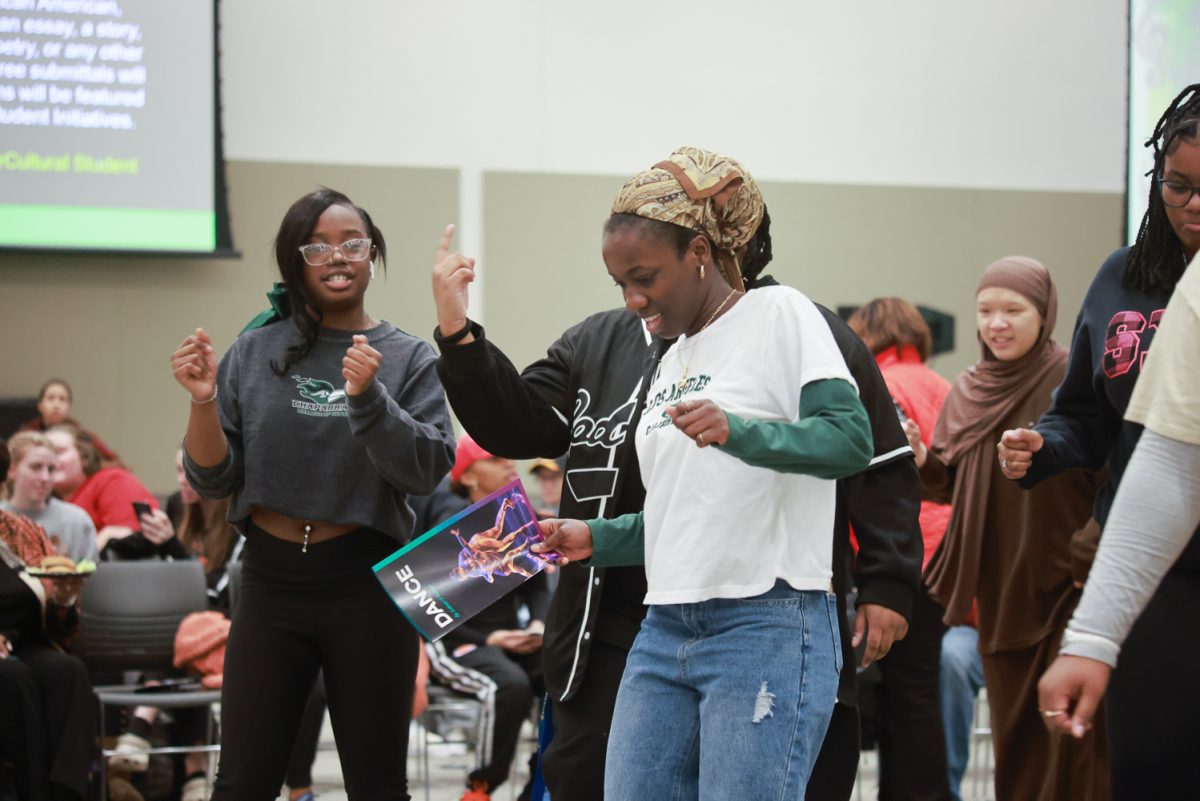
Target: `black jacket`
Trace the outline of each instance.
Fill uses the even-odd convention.
[[[644,499],[634,442],[627,434],[636,428],[647,384],[664,343],[647,335],[637,316],[621,309],[595,314],[569,329],[550,347],[546,356],[519,373],[501,351],[485,339],[481,325],[473,324],[474,343],[444,347],[437,368],[454,411],[470,434],[488,451],[514,458],[530,458],[561,453],[569,448],[560,516],[568,518],[614,517],[641,510]],[[856,568],[860,603],[878,603],[909,617],[913,592],[918,588],[922,550],[918,522],[919,478],[891,399],[871,353],[834,313],[822,308],[859,388],[872,423],[876,454],[868,474],[841,482],[835,542],[835,587],[842,598],[850,580],[844,496],[862,515],[851,514],[860,548]],[[570,699],[586,666],[590,643],[594,638],[629,650],[644,613],[645,576],[641,568],[596,568],[572,564],[564,568],[547,617],[543,661],[547,689],[555,700]],[[853,669],[843,671],[841,700],[853,703]],[[852,667],[847,626],[843,625],[845,664]]]

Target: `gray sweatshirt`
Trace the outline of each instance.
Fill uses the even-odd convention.
[[[435,371],[436,357],[431,345],[384,322],[363,333],[322,328],[310,352],[280,377],[271,370],[271,363],[282,364],[288,345],[300,342],[300,334],[289,320],[242,333],[222,359],[218,375],[219,416],[230,447],[223,463],[202,468],[184,454],[186,476],[200,495],[213,499],[233,495],[228,519],[241,530],[254,507],[261,507],[299,519],[366,526],[383,531],[402,543],[411,536],[414,519],[405,495],[430,493],[454,463],[455,441],[444,395]],[[364,334],[383,358],[373,386],[358,396],[346,397],[341,362],[355,334]]]
[[[43,528],[59,554],[67,556],[77,562],[85,558],[94,562],[99,561],[96,526],[86,511],[70,503],[51,497],[44,510],[26,510],[17,507],[10,501],[0,503],[0,509],[24,516]]]

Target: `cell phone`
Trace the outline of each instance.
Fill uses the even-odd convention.
[[[150,694],[200,690],[204,687],[196,678],[172,678],[160,680],[157,684],[140,686],[134,690],[135,693]]]
[[[140,522],[142,516],[152,514],[153,510],[150,504],[139,501],[133,501],[132,504],[135,514],[136,519]]]

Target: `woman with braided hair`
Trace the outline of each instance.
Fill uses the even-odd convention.
[[[1142,426],[1124,421],[1126,409],[1168,302],[1189,263],[1200,250],[1200,84],[1192,84],[1177,96],[1160,119],[1147,143],[1155,153],[1150,201],[1133,247],[1118,250],[1107,259],[1090,287],[1076,323],[1066,374],[1050,408],[1034,428],[1005,431],[997,448],[1003,473],[1026,489],[1073,466],[1097,470],[1107,461],[1110,472],[1095,501],[1095,518],[1103,527],[1127,464],[1142,433]],[[1200,611],[1200,537],[1194,537],[1165,578],[1125,641],[1106,699],[1114,800],[1176,798],[1194,795],[1200,772],[1191,744],[1194,722],[1200,715],[1200,695],[1192,690],[1194,665],[1200,662],[1200,641],[1180,634],[1178,622]],[[1107,644],[1067,630],[1062,653],[1104,661],[1113,657]],[[1146,687],[1161,688],[1163,702],[1146,709]],[[1070,708],[1042,709],[1047,718],[1068,716]]]
[[[648,612],[634,643],[618,692],[607,753],[605,799],[802,798],[834,708],[841,660],[836,601],[830,587],[837,479],[862,471],[872,458],[872,440],[867,416],[829,327],[813,302],[794,289],[777,285],[745,293],[740,261],[763,216],[763,201],[754,180],[735,160],[695,148],[683,148],[623,185],[604,228],[603,255],[609,273],[650,334],[674,341],[658,362],[634,433],[646,497],[644,511],[611,519],[542,521],[546,547],[604,566],[646,564]]]

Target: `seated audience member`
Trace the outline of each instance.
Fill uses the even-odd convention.
[[[58,461],[52,444],[45,434],[28,431],[18,433],[10,438],[7,445],[10,461],[8,472],[8,500],[0,503],[0,509],[27,517],[45,530],[56,551],[76,562],[83,560],[98,561],[96,529],[87,513],[80,508],[53,496]]]
[[[214,500],[200,497],[188,482],[183,470],[182,450],[175,457],[180,516],[176,535],[167,540],[159,552],[174,559],[195,558],[203,564],[208,588],[208,608],[229,617],[230,613],[230,568],[240,556],[244,538],[226,521],[230,499]],[[134,709],[128,730],[118,738],[116,749],[119,753],[109,758],[110,765],[119,772],[142,773],[149,768],[148,755],[142,752],[149,747],[150,734],[160,712],[155,706],[141,706]],[[205,801],[209,794],[207,779],[207,753],[197,752],[183,755],[184,782],[180,801]],[[206,740],[206,718],[203,710],[184,709],[174,712],[176,724],[171,737],[173,744],[202,745]]]
[[[98,452],[86,434],[72,425],[61,424],[46,432],[59,459],[56,474],[56,492],[89,514],[97,530],[97,549],[108,558],[145,558],[158,552],[174,538],[174,532],[166,515],[160,510],[152,493],[128,470],[116,466],[103,467]],[[147,504],[151,513],[139,516],[134,506],[135,502]]]
[[[538,510],[539,516],[553,517],[558,515],[560,506],[565,472],[566,458],[564,456],[557,459],[540,458],[535,460],[529,471],[538,481],[540,490],[541,504]]]
[[[69,415],[74,394],[67,382],[61,379],[50,379],[42,386],[38,398],[38,406],[39,416],[22,424],[20,431],[45,432],[57,425],[65,424],[74,426],[88,437],[95,448],[104,464],[120,465],[121,461],[117,454],[94,433],[84,428],[73,418]]]
[[[94,696],[87,672],[80,660],[55,648],[44,626],[48,610],[66,593],[75,593],[72,583],[51,578],[33,579],[25,567],[43,565],[46,559],[59,560],[44,532],[29,520],[0,510],[0,714],[0,762],[11,766],[11,779],[18,798],[34,801],[87,798],[89,772],[96,743],[96,720]]]
[[[492,762],[468,774],[468,789],[462,801],[485,801],[508,777],[522,724],[528,718],[534,697],[543,693],[540,659],[544,622],[550,595],[544,573],[539,573],[506,596],[430,647],[431,673],[437,680],[459,691],[494,700],[495,712],[492,735]],[[517,476],[512,460],[492,456],[466,434],[458,442],[455,464],[451,471],[451,487],[462,497],[458,511],[498,490]],[[530,621],[523,629],[518,622],[518,606],[522,601],[528,606]],[[530,789],[527,785],[520,798],[529,799]]]

